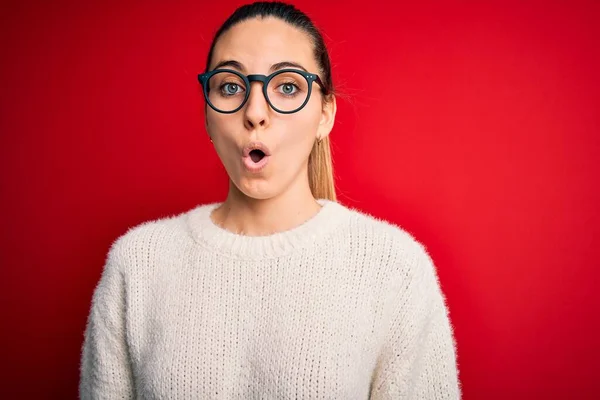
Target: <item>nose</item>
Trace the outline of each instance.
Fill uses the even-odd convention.
[[[269,106],[263,94],[262,82],[250,82],[251,88],[248,100],[245,106],[244,117],[244,123],[247,129],[254,129],[258,127],[267,127],[269,120]]]

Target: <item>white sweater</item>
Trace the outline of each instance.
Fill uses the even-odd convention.
[[[178,215],[136,225],[113,243],[94,294],[84,337],[81,361],[80,398],[90,399],[459,399],[460,395],[454,339],[445,302],[431,258],[422,245],[403,229],[334,202],[319,200],[323,207],[315,216],[296,228],[267,236],[242,236],[216,226],[208,216],[218,204],[202,205]]]

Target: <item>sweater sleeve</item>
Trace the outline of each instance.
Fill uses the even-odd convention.
[[[79,396],[82,400],[93,399],[126,399],[133,398],[133,380],[125,333],[125,287],[124,276],[119,269],[116,243],[109,252],[102,274],[93,294],[91,308],[87,321],[82,348],[80,371]]]
[[[394,304],[395,308],[390,330],[379,358],[371,390],[371,400],[404,399],[434,400],[441,399],[460,399],[461,393],[456,360],[456,347],[445,301],[432,260],[420,244],[420,249],[414,263],[403,272]]]

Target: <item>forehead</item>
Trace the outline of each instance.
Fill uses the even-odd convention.
[[[266,73],[271,65],[284,61],[295,62],[301,65],[311,72],[316,71],[317,67],[313,52],[312,46],[309,36],[304,32],[279,19],[267,17],[269,18],[254,18],[235,25],[220,37],[215,46],[211,63],[211,67],[224,60],[237,60],[245,66],[247,74],[256,73]]]

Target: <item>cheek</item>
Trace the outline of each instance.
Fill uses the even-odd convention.
[[[239,132],[239,126],[243,124],[239,116],[235,115],[222,114],[215,112],[210,112],[206,114],[206,126],[207,132],[212,139],[218,152],[220,147],[226,147],[236,144],[235,137],[235,132]]]
[[[210,110],[205,113],[206,122],[206,126],[208,134],[214,139],[222,135],[222,133],[228,131],[227,127],[229,123],[227,119],[223,118],[223,114],[217,113],[211,110]]]
[[[278,151],[281,155],[281,159],[286,160],[286,164],[294,170],[307,161],[315,141],[321,111],[312,109],[307,109],[300,113],[288,115],[277,122],[282,125],[276,130],[280,132]]]
[[[206,113],[206,129],[213,142],[214,148],[225,167],[229,170],[231,163],[237,159],[237,146],[234,132],[239,130],[239,126],[242,122],[237,120],[235,116],[213,112]]]
[[[291,131],[289,137],[299,144],[301,143],[311,149],[316,137],[320,120],[320,108],[312,104],[308,104],[301,112],[291,115],[292,119],[288,121],[290,127],[289,130]]]

